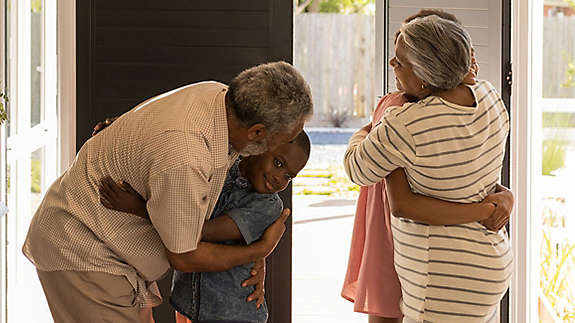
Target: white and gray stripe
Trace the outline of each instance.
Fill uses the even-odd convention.
[[[351,138],[344,162],[345,167],[352,180],[361,185],[372,185],[398,167],[405,168],[412,189],[418,193],[450,201],[465,203],[477,202],[493,191],[500,175],[506,140],[509,130],[509,119],[506,108],[494,87],[488,81],[479,81],[476,86],[470,87],[476,98],[476,107],[466,107],[453,104],[436,97],[429,97],[418,102],[388,109],[382,123],[368,133],[360,130]],[[496,307],[507,289],[512,269],[513,257],[506,232],[490,232],[478,223],[443,226],[433,226],[393,217],[392,224],[396,268],[403,288],[403,300],[402,309],[407,316],[418,321],[443,322],[488,322],[493,319]]]

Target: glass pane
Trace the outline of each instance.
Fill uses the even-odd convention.
[[[43,184],[45,159],[44,148],[41,148],[31,153],[31,202],[30,200],[32,212],[36,212],[35,211],[41,201]]]
[[[43,105],[43,81],[44,77],[43,54],[43,31],[44,19],[43,0],[31,0],[31,47],[31,98],[31,126],[34,126],[40,123],[44,116]]]
[[[9,99],[13,99],[12,94],[16,88],[14,86],[11,93],[11,84],[16,84],[16,61],[11,58],[13,52],[16,48],[15,37],[7,37],[6,46],[7,59],[6,70],[6,77],[7,83],[1,84],[0,88],[4,88]],[[16,18],[16,11],[11,1],[6,1],[6,35],[15,35],[15,30],[14,26]],[[7,136],[9,137],[16,132],[16,124],[13,119],[15,115],[14,111],[11,111],[14,105],[5,100],[6,106],[5,106],[8,119],[6,123],[6,128]]]
[[[343,323],[366,322],[365,315],[353,312],[353,304],[340,296],[345,276],[354,220],[355,205],[358,195],[359,187],[349,181],[343,168],[342,160],[348,141],[354,130],[368,122],[376,103],[375,74],[373,68],[375,61],[375,1],[365,0],[335,1],[309,1],[299,0],[294,17],[294,64],[311,86],[314,103],[314,118],[305,125],[313,146],[310,158],[305,168],[293,181],[293,196],[294,220],[293,224],[292,311],[293,321],[298,323],[339,322]]]
[[[565,1],[564,3],[552,2],[545,2],[543,13],[542,80],[542,106],[537,108],[536,113],[541,113],[542,125],[534,131],[540,131],[542,142],[532,144],[542,145],[542,169],[534,171],[539,178],[540,187],[534,188],[537,200],[541,203],[540,213],[534,213],[534,223],[539,227],[541,239],[540,249],[535,249],[535,257],[539,257],[540,270],[539,275],[539,321],[543,323],[552,322],[575,322],[575,239],[572,233],[575,229],[575,192],[572,188],[572,183],[575,178],[575,13],[575,1]]]

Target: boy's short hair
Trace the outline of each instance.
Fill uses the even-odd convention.
[[[293,140],[288,143],[292,143],[297,145],[297,146],[301,148],[304,153],[306,158],[306,163],[309,158],[311,149],[311,143],[309,137],[306,132],[303,129]]]

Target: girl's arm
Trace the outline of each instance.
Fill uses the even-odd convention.
[[[501,186],[497,186],[500,192],[491,195],[480,203],[459,203],[449,202],[418,194],[412,192],[409,186],[405,172],[401,169],[397,169],[386,177],[386,189],[389,200],[391,211],[394,216],[406,218],[432,225],[450,225],[481,221],[491,230],[500,230],[501,218],[508,218],[511,211],[509,207],[509,201],[513,202],[513,197],[512,193]],[[488,221],[493,216],[498,217],[498,221]],[[495,211],[499,208],[502,208],[497,212]]]
[[[119,186],[111,177],[106,177],[101,182],[99,190],[101,203],[107,208],[136,215],[149,220],[149,215],[146,206],[146,200],[126,182],[122,182]],[[237,225],[232,218],[226,215],[223,215],[205,222],[202,228],[202,236],[201,241],[212,242],[220,242],[230,240],[244,240]]]

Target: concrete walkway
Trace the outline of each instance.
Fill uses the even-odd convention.
[[[293,282],[292,315],[294,323],[344,323],[367,322],[367,315],[353,312],[353,304],[343,299],[340,295],[343,281],[345,276],[354,218],[355,204],[355,199],[339,199],[327,196],[309,195],[293,195],[294,214],[293,237],[293,271],[292,276]]]

